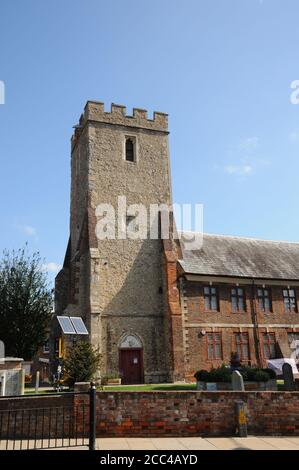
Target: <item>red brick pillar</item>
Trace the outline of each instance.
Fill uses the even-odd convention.
[[[182,318],[179,292],[177,274],[177,255],[175,249],[173,240],[164,240],[165,269],[166,271],[167,297],[167,302],[169,329],[169,343],[171,355],[171,377],[173,381],[184,380],[185,376],[184,347],[183,342],[183,335]]]

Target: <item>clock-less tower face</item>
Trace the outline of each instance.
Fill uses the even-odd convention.
[[[133,116],[126,116],[125,107],[112,105],[111,112],[106,113],[102,103],[88,102],[72,142],[72,169],[70,243],[72,305],[68,304],[67,311],[75,310],[85,317],[90,333],[90,341],[99,348],[102,354],[101,375],[121,374],[124,381],[136,380],[150,382],[166,381],[168,374],[168,363],[165,316],[165,283],[161,240],[150,238],[150,221],[146,220],[144,227],[147,237],[133,239],[130,234],[139,230],[140,220],[137,213],[128,213],[123,221],[128,237],[119,237],[120,222],[119,213],[119,201],[125,199],[127,207],[138,204],[145,208],[149,217],[151,204],[171,204],[167,120],[167,116],[158,112],[149,120],[145,111],[134,108]],[[111,206],[116,214],[115,239],[103,239],[98,236],[101,219],[99,208],[104,204]]]

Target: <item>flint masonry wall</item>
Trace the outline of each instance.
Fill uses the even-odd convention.
[[[103,103],[88,101],[72,140],[71,234],[71,252],[74,259],[71,264],[70,304],[65,312],[79,314],[85,319],[90,332],[91,342],[100,349],[102,356],[101,375],[112,374],[119,375],[119,345],[125,334],[134,334],[139,337],[143,346],[144,368],[144,382],[155,382],[166,381],[169,377],[168,345],[165,336],[166,327],[165,288],[161,240],[99,240],[95,238],[97,220],[95,213],[99,204],[111,204],[116,211],[118,207],[118,196],[125,196],[127,204],[143,204],[149,210],[150,204],[171,204],[168,139],[168,116],[162,113],[154,113],[153,119],[149,119],[145,110],[134,108],[132,116],[127,116],[125,107],[112,104],[110,112],[105,112]],[[132,137],[135,143],[136,159],[134,163],[125,161],[125,137]],[[87,230],[83,231],[87,216]],[[87,253],[81,248],[87,245]],[[116,234],[119,227],[116,222]]]

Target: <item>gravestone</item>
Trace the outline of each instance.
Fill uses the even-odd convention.
[[[37,394],[39,390],[40,373],[39,371],[38,371],[36,372],[35,385],[35,393]]]
[[[5,357],[3,361],[0,362],[0,368],[1,396],[7,396],[20,395],[22,391],[22,365],[23,359],[10,357]]]
[[[293,374],[292,367],[290,364],[286,363],[284,363],[282,367],[284,383],[284,389],[288,391],[294,391],[295,389],[295,383]]]
[[[240,372],[236,370],[235,369],[232,373],[232,389],[236,391],[245,391],[244,383],[243,378]]]
[[[19,370],[10,369],[5,371],[5,396],[9,396],[20,395],[21,393],[22,383],[22,379],[21,375],[23,371]]]

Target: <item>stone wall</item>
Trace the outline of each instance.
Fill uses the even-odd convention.
[[[99,346],[103,356],[102,374],[119,374],[119,345],[122,337],[126,334],[136,334],[143,344],[144,370],[144,382],[158,382],[167,380],[168,373],[165,355],[166,346],[165,342],[163,284],[162,248],[160,240],[126,240],[99,240],[98,245],[98,254],[92,263],[97,263],[99,282],[91,285],[91,331],[93,344]],[[168,166],[168,138],[166,130],[167,120],[163,125],[146,120],[145,113],[135,112],[136,118],[129,118],[124,115],[124,108],[113,106],[111,113],[103,113],[100,105],[88,104],[88,117],[93,116],[93,122],[89,121],[89,142],[90,150],[89,173],[89,183],[91,198],[90,204],[94,211],[99,203],[111,203],[117,212],[118,196],[125,196],[128,204],[143,204],[149,212],[149,205],[153,203],[162,203],[169,204],[171,199]],[[137,158],[135,163],[127,162],[124,157],[125,138],[129,135],[135,137]],[[100,327],[96,315],[100,315]]]

